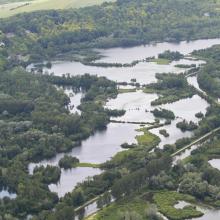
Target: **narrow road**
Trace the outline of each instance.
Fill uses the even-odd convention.
[[[183,152],[187,149],[192,147],[194,145],[204,140],[205,140],[212,135],[217,132],[220,131],[220,127],[217,128],[213,130],[201,137],[194,141],[188,145],[182,148],[171,155],[171,157],[174,157]]]

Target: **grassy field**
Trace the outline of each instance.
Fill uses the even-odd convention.
[[[104,2],[110,2],[114,0],[26,0],[28,1],[22,0],[0,0],[0,18],[3,18],[15,15],[20,13],[27,12],[31,12],[39,10],[60,9],[78,8],[88,6],[99,4],[101,4]]]
[[[144,219],[148,220],[149,219],[144,216],[149,204],[146,202],[139,198],[131,198],[130,200],[128,199],[122,200],[112,204],[99,212],[95,215],[86,218],[86,220],[110,220],[129,219],[139,219],[144,220]]]
[[[171,61],[167,59],[157,58],[158,59],[153,59],[149,61],[154,62],[159,65],[168,65],[172,62]]]
[[[143,127],[145,128],[141,128],[137,130],[144,133],[140,135],[138,135],[137,134],[136,139],[139,145],[149,147],[153,147],[158,144],[159,144],[160,140],[161,139],[157,136],[149,132],[147,128]]]

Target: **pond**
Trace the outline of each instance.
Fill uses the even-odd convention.
[[[6,198],[7,197],[11,199],[15,199],[17,196],[17,194],[15,193],[9,192],[9,190],[7,189],[2,189],[0,192],[0,199]]]
[[[87,140],[83,141],[81,145],[72,149],[72,151],[66,154],[79,158],[80,162],[99,164],[107,161],[118,152],[122,151],[121,144],[126,143],[136,143],[135,136],[139,133],[135,130],[138,128],[138,125],[124,124],[118,124],[110,123],[106,130],[97,132],[92,136],[90,136]],[[88,178],[101,173],[101,169],[91,168],[77,168],[71,169],[66,171],[62,170],[60,180],[58,184],[54,184],[48,185],[51,191],[55,192],[61,197],[66,193],[72,191],[77,184],[78,183],[82,182]],[[39,163],[29,163],[29,173],[33,175],[33,171],[36,166],[45,166],[49,165],[56,166],[58,165],[59,161],[64,155],[64,153],[59,153],[53,158],[48,160],[44,160]]]
[[[193,220],[219,220],[220,218],[220,210],[210,209],[212,208],[205,207],[198,205],[196,205],[196,209],[199,211],[200,211],[205,214],[201,217],[197,218],[193,218]],[[187,206],[191,205],[193,205],[189,203],[184,201],[179,201],[174,207],[177,209],[182,209]]]

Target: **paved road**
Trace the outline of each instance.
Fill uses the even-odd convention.
[[[194,141],[188,145],[182,148],[171,155],[173,157],[174,157],[183,152],[187,149],[192,147],[194,145],[201,142],[201,141],[205,140],[212,135],[217,132],[220,131],[220,127],[217,128],[213,130],[201,137]]]

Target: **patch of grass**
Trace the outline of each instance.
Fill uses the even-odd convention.
[[[159,144],[160,140],[160,138],[156,135],[151,133],[148,129],[149,128],[144,127],[137,130],[144,133],[142,135],[138,135],[137,134],[136,139],[139,145],[146,146],[150,146],[154,147],[155,145]]]
[[[75,166],[80,167],[87,167],[96,168],[100,168],[100,165],[99,164],[85,163],[79,163]]]
[[[154,62],[159,65],[168,65],[172,62],[171,61],[167,59],[158,58],[156,59],[152,59],[149,61]]]
[[[132,89],[119,89],[118,92],[121,93],[125,93],[136,92],[136,88]]]
[[[128,149],[130,150],[125,150],[117,153],[111,160],[111,161],[105,163],[109,163],[113,165],[118,166],[124,162],[125,160],[126,162],[126,159],[133,155],[135,151],[135,149]]]
[[[157,90],[153,88],[145,87],[143,90],[143,92],[150,94],[154,94],[157,93]]]
[[[167,217],[172,220],[177,220],[188,219],[202,216],[204,214],[196,209],[196,207],[192,205],[187,206],[182,209],[176,209],[174,206],[180,201],[185,201],[187,202],[194,203],[196,202],[195,198],[189,195],[183,194],[182,194],[175,192],[168,191],[166,192],[160,192],[155,194],[154,196],[154,200],[156,203],[160,212],[164,214]]]

